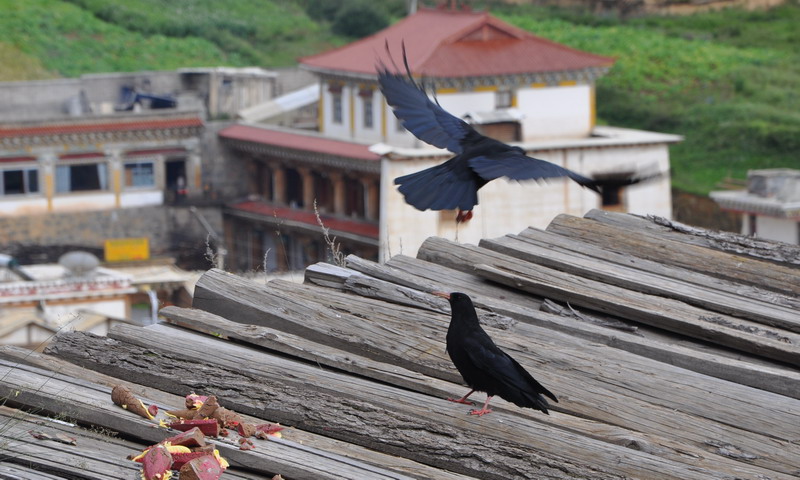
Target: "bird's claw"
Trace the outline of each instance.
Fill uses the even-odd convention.
[[[473,409],[468,412],[471,415],[483,416],[484,415],[492,412],[492,409],[483,408],[479,410],[477,409]]]
[[[465,211],[460,210],[459,208],[456,219],[456,223],[464,223],[469,221],[473,217],[473,213],[471,210]]]
[[[447,398],[447,400],[451,402],[469,405],[475,405],[474,402],[468,400],[463,398],[458,399],[452,398]]]

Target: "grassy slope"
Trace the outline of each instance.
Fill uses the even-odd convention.
[[[800,167],[800,55],[796,48],[800,41],[800,7],[796,3],[766,12],[746,12],[734,10],[683,17],[667,17],[638,19],[623,23],[534,9],[510,11],[500,14],[505,20],[545,37],[582,49],[619,58],[616,65],[598,84],[598,113],[602,120],[610,124],[683,134],[687,140],[671,149],[674,187],[696,193],[706,193],[726,176],[744,178],[748,169],[775,167]]]
[[[495,15],[540,35],[585,50],[618,58],[615,68],[598,83],[598,113],[602,122],[617,125],[683,134],[687,141],[672,148],[675,187],[698,193],[708,192],[726,175],[744,178],[748,169],[783,166],[800,168],[800,56],[795,50],[800,41],[800,6],[793,0],[791,5],[765,12],[728,11],[684,17],[638,19],[624,22],[528,6],[492,9]],[[4,66],[1,80],[18,80],[79,75],[85,73],[218,65],[275,67],[293,64],[296,57],[320,51],[346,41],[329,33],[328,26],[313,22],[298,5],[301,0],[175,0],[0,0],[0,60]]]
[[[222,65],[235,66],[258,65],[268,67],[293,65],[297,56],[313,53],[341,42],[309,18],[297,7],[267,0],[230,0],[223,4],[213,0],[132,0],[109,2],[105,0],[0,0],[0,44],[6,44],[10,50],[19,50],[22,56],[38,60],[44,70],[68,77],[89,73]],[[19,78],[5,78],[9,80],[31,78],[31,73],[19,72]]]

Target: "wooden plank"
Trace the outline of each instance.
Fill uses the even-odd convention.
[[[345,457],[358,462],[373,465],[379,465],[390,470],[417,478],[435,478],[443,480],[467,480],[469,477],[437,469],[399,457],[384,454],[342,441],[303,431],[295,428],[285,431],[285,438],[291,441],[292,448],[310,449],[312,453],[307,461],[313,461],[316,455],[329,456],[333,453],[333,458]],[[13,364],[24,364],[59,373],[77,379],[94,382],[109,387],[120,384],[127,386],[140,398],[145,399],[149,403],[171,406],[182,405],[184,397],[130,382],[92,370],[87,369],[53,356],[40,354],[16,347],[4,346],[0,349],[0,358],[7,360]],[[256,424],[264,422],[263,418],[243,415],[246,421]],[[280,339],[284,339],[292,343],[295,339],[281,335]],[[256,333],[252,338],[259,337]]]
[[[350,352],[334,348],[322,343],[311,342],[299,336],[256,325],[233,322],[217,315],[202,310],[182,308],[171,306],[160,310],[159,314],[171,324],[196,331],[234,340],[292,356],[321,366],[334,368],[354,374],[370,378],[400,387],[412,389],[434,395],[445,396],[449,393],[438,388],[431,378],[398,366],[376,361]]]
[[[630,290],[670,298],[705,309],[750,320],[773,327],[785,329],[796,333],[800,332],[800,313],[796,310],[751,299],[746,299],[737,294],[729,293],[668,277],[661,274],[588,257],[566,253],[557,249],[557,244],[537,243],[517,235],[508,235],[502,238],[481,240],[479,246],[532,263]]]
[[[375,448],[396,450],[397,454],[424,455],[430,447],[436,451],[430,461],[443,462],[449,468],[477,468],[483,478],[548,478],[579,475],[581,457],[593,463],[592,478],[603,478],[614,472],[640,478],[669,478],[675,475],[686,475],[690,478],[715,478],[716,474],[697,465],[687,468],[647,454],[590,439],[536,420],[543,416],[512,415],[500,408],[493,416],[482,419],[463,415],[463,408],[454,409],[437,398],[432,405],[429,399],[418,394],[351,377],[249,350],[211,338],[202,339],[179,336],[189,343],[169,347],[196,358],[200,358],[196,352],[185,352],[187,348],[216,353],[213,364],[202,362],[204,372],[221,381],[220,388],[227,392],[226,401],[234,404],[237,411],[256,408],[272,415],[287,415],[283,422],[324,429],[332,435],[342,435],[354,442],[367,441]],[[156,352],[160,355],[158,365],[165,367],[165,372],[174,371],[167,350],[144,340],[141,334],[134,334],[128,339],[149,345],[136,350],[123,344],[114,345],[114,351],[105,351],[83,341],[77,343],[71,348],[77,356],[92,353],[85,357],[101,369],[127,369],[130,376],[140,367],[138,357]],[[767,474],[754,467],[714,456],[713,462],[701,455],[692,455],[691,462],[709,466],[723,464],[742,475]],[[175,384],[174,375],[164,374],[150,368],[148,380]],[[462,452],[471,452],[470,459],[485,458],[489,463],[476,464],[464,458]],[[112,366],[103,356],[128,359]],[[237,395],[236,385],[247,385],[244,398]],[[76,333],[58,339],[81,338],[91,340],[88,336]],[[546,465],[560,465],[558,473],[544,468],[542,462]],[[152,339],[169,338],[166,334],[148,335]],[[639,446],[648,450],[648,442],[641,438]],[[248,379],[240,381],[230,376],[237,374]],[[769,473],[774,478],[786,477],[773,471]],[[462,454],[447,454],[452,447]],[[177,381],[194,382],[192,378],[182,378]],[[159,333],[163,327],[147,328]],[[213,373],[214,363],[222,371]],[[496,456],[512,455],[504,461]],[[408,452],[408,445],[414,445],[414,452]],[[558,459],[549,457],[559,451]],[[125,327],[114,332],[125,332]]]
[[[42,413],[62,415],[90,424],[117,431],[123,431],[128,435],[149,442],[155,443],[172,434],[163,429],[155,428],[155,424],[132,413],[121,409],[110,402],[110,389],[105,387],[19,364],[15,367],[0,360],[0,376],[5,380],[0,386],[0,398],[8,398],[11,405],[20,405],[40,409]],[[270,439],[265,441],[255,440],[257,446],[256,450],[243,451],[231,440],[212,440],[221,453],[232,465],[244,467],[269,477],[277,473],[290,477],[332,479],[409,479],[404,475],[385,471],[378,468],[326,452],[317,452],[285,440]],[[97,337],[98,342],[111,351],[118,342],[105,338]],[[151,366],[153,362],[152,352],[141,357],[142,365]],[[183,359],[181,369],[187,368],[192,362]],[[174,382],[174,369],[171,376]],[[185,389],[191,391],[194,386]]]
[[[600,343],[703,374],[800,399],[800,371],[775,365],[765,365],[705,352],[678,345],[673,341],[666,343],[594,325],[577,322],[537,310],[523,307],[507,300],[508,295],[486,296],[481,284],[464,289],[464,285],[459,285],[458,289],[473,296],[483,324],[497,325],[490,315],[500,315],[573,335],[580,338]],[[392,292],[379,281],[372,278],[371,288],[361,290],[362,295],[393,301]],[[439,266],[435,271],[443,281],[450,279],[456,271]],[[337,284],[344,285],[351,274],[357,273],[340,267],[335,273],[341,277]],[[410,272],[418,270],[407,267],[426,263],[420,260],[407,257],[402,265]],[[383,276],[388,284],[392,284],[388,269]],[[396,256],[394,271],[402,271]],[[358,281],[363,283],[368,277],[359,276]],[[439,277],[434,277],[435,282]]]
[[[64,476],[50,474],[42,471],[11,463],[11,459],[0,459],[0,478],[7,480],[63,480]]]
[[[266,285],[262,285],[212,268],[200,278],[195,287],[193,307],[210,312],[234,321],[252,323],[302,337],[317,343],[321,343],[366,357],[439,378],[445,365],[449,365],[449,359],[444,356],[443,346],[435,339],[436,331],[421,324],[417,337],[394,335],[396,343],[391,351],[384,351],[383,344],[374,342],[405,328],[409,316],[419,311],[409,307],[362,299],[355,305],[358,309],[352,312],[347,311],[355,296],[333,296],[333,291],[328,295],[328,299],[341,298],[340,304],[320,305],[313,297],[313,293],[305,297],[300,297],[299,292],[310,292],[309,287],[275,280]],[[372,317],[379,307],[386,321],[382,323],[363,322],[359,319]],[[458,375],[452,367],[446,379],[457,382]],[[359,325],[359,329],[342,329],[340,325]],[[447,303],[442,299],[431,297],[431,302]],[[429,355],[433,351],[442,352],[437,356]],[[393,319],[403,320],[392,324],[388,322]],[[290,318],[303,319],[301,323]]]
[[[727,280],[714,276],[683,268],[679,268],[643,258],[636,258],[626,254],[617,253],[577,239],[534,228],[527,228],[518,235],[521,240],[537,245],[545,246],[554,250],[625,266],[660,275],[667,278],[680,280],[704,287],[764,303],[794,309],[800,309],[800,299],[775,292]]]
[[[722,251],[791,266],[800,267],[800,246],[727,232],[715,231],[694,227],[653,215],[641,216],[594,209],[588,212],[584,217],[612,225],[616,225],[625,228],[637,228],[669,239],[700,246],[712,248]]]
[[[786,295],[795,296],[800,295],[800,281],[798,270],[772,263],[667,239],[640,229],[633,230],[610,225],[597,221],[562,214],[556,217],[547,227],[547,231],[582,240],[612,251],[697,271],[733,281],[779,292]]]
[[[354,343],[365,342],[371,345],[376,360],[394,363],[395,355],[391,352],[410,337],[418,339],[419,347],[413,353],[421,366],[418,370],[434,371],[436,378],[459,381],[441,346],[449,319],[429,311],[408,309],[378,301],[354,300],[354,296],[335,291],[278,281],[269,284],[274,291],[260,296],[263,303],[276,302],[269,307],[280,310],[284,316],[281,322],[305,324],[309,321],[304,311],[293,311],[286,300],[290,297],[319,315],[326,309],[337,313],[330,318],[328,327],[341,337],[353,339],[352,351],[360,348]],[[509,345],[519,345],[519,338],[526,338],[528,347],[517,347],[518,351],[536,365],[544,364],[542,358],[530,352],[540,352],[548,354],[547,370],[541,375],[551,375],[552,363],[558,367],[553,373],[553,382],[564,384],[575,376],[573,369],[560,367],[566,362],[590,363],[596,361],[597,353],[588,355],[583,344],[576,344],[573,351],[551,350],[553,343],[569,344],[576,339],[539,329],[532,330],[523,325],[508,325],[508,330],[494,330],[498,338],[506,338]],[[606,389],[605,382],[622,382],[641,381],[641,391],[659,389],[656,399],[650,399],[651,393],[642,397],[671,407],[681,403],[686,390],[697,391],[700,396],[708,387],[694,385],[696,379],[689,377],[679,386],[651,385],[652,369],[664,369],[664,365],[649,363],[634,355],[631,359],[631,367],[604,373],[605,378],[599,381],[589,379],[592,391]],[[773,413],[762,408],[766,400],[751,396],[758,393],[745,390],[744,403],[729,411],[730,405],[717,405],[712,416],[722,421],[727,418],[725,411],[736,416],[735,411],[761,411],[764,417],[754,416],[755,421],[745,426],[750,420],[744,420],[740,425],[758,432]],[[235,313],[238,321],[262,321],[258,309],[251,312],[235,305],[235,297],[242,290],[240,285],[232,282],[227,288],[224,282],[217,285],[217,293],[224,297],[234,298],[224,309]],[[600,413],[590,405],[575,405],[576,411],[568,401],[556,406],[588,418],[603,418],[605,410]],[[588,380],[582,377],[573,384],[563,387],[577,398],[585,395]],[[684,377],[682,370],[676,369],[664,375],[671,380]],[[209,303],[209,308],[222,310],[220,302]],[[374,323],[386,324],[388,328],[373,328],[366,330]],[[783,428],[779,422],[772,427],[773,433]],[[718,390],[727,388],[724,382],[712,388]],[[694,411],[700,415],[708,415],[704,408]],[[417,362],[408,362],[408,369],[414,369]],[[780,398],[772,398],[768,403],[780,402]],[[625,354],[621,351],[612,361]],[[484,300],[479,296],[476,300],[479,304]],[[348,349],[347,343],[342,343],[342,348]],[[639,374],[631,378],[633,370]]]
[[[464,265],[474,266],[475,272],[486,278],[521,290],[633,321],[692,336],[696,338],[795,365],[800,365],[800,335],[787,331],[767,327],[748,321],[691,306],[679,301],[632,291],[533,264],[522,264],[512,257],[478,247],[458,244],[440,238],[430,238],[423,243],[418,253],[420,258],[447,266]]]
[[[134,479],[139,477],[140,465],[127,459],[127,456],[144,448],[136,447],[132,444],[120,445],[120,441],[111,437],[99,438],[87,431],[81,431],[78,426],[64,422],[59,426],[51,419],[0,406],[0,442],[3,452],[9,452],[14,463],[31,467],[44,475],[51,474],[69,477],[78,475],[82,478],[104,480],[109,478],[122,479]],[[39,432],[52,436],[64,433],[75,439],[75,445],[34,438],[31,432]]]

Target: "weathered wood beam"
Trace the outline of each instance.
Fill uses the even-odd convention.
[[[800,266],[800,246],[737,234],[729,232],[712,231],[683,224],[660,217],[649,215],[645,217],[595,209],[588,212],[584,217],[620,227],[640,229],[657,235],[661,237],[695,245],[712,248],[730,253],[749,256],[758,259],[789,265]]]
[[[212,338],[199,339],[189,335],[171,336],[167,333],[146,335],[130,333],[125,342],[103,351],[92,345],[92,337],[75,333],[58,340],[84,337],[69,348],[71,354],[93,363],[95,368],[133,375],[142,367],[139,358],[158,355],[157,368],[148,370],[148,380],[174,389],[176,382],[200,385],[191,371],[177,379],[173,374],[187,356],[200,360],[203,378],[214,378],[214,386],[206,384],[203,388],[223,391],[226,403],[243,412],[254,409],[272,417],[284,415],[282,423],[298,425],[306,429],[323,431],[330,435],[399,455],[413,455],[450,469],[467,470],[484,478],[604,478],[613,472],[634,477],[653,477],[715,478],[714,469],[725,463],[724,471],[738,471],[737,475],[768,474],[755,467],[717,457],[692,456],[694,460],[708,466],[709,471],[697,465],[687,468],[648,454],[597,441],[538,421],[533,417],[513,415],[500,408],[491,417],[477,418],[463,415],[463,409],[411,392],[366,381],[254,351]],[[587,452],[591,452],[592,472],[582,472],[580,464]],[[215,351],[215,358],[203,361],[201,352]],[[111,365],[103,356],[125,360]],[[642,438],[637,447],[651,449]],[[163,326],[146,329],[161,333]],[[123,327],[114,331],[121,333],[132,329]],[[127,340],[142,344],[137,348]],[[782,474],[770,472],[777,479]],[[64,353],[66,345],[59,346]]]
[[[800,399],[800,372],[794,369],[756,363],[697,350],[679,345],[649,339],[635,334],[573,320],[534,309],[522,307],[515,299],[512,303],[508,299],[513,296],[511,291],[496,292],[491,296],[486,294],[486,288],[478,282],[471,286],[465,282],[457,288],[472,296],[483,325],[498,325],[494,318],[499,315],[530,324],[565,333],[593,342],[600,343],[659,361],[707,375],[776,393]],[[358,294],[397,303],[408,300],[406,294],[395,300],[390,272],[401,271],[407,276],[416,271],[422,276],[425,261],[406,257],[401,263],[396,256],[393,260],[397,268],[384,271],[382,276],[386,281],[372,279],[345,268],[336,268],[339,279],[336,283],[344,287],[355,274],[358,283],[368,282],[371,288],[357,289]],[[448,268],[437,266],[435,278],[445,281],[460,273]],[[427,308],[428,304],[422,303],[421,308]]]
[[[537,375],[545,385],[559,385],[557,394],[565,396],[556,408],[587,418],[602,419],[637,431],[656,432],[672,429],[675,421],[673,411],[677,408],[692,414],[680,424],[696,425],[700,416],[723,422],[743,411],[760,412],[739,419],[738,428],[763,433],[768,422],[771,436],[782,430],[788,439],[792,434],[784,428],[797,420],[792,415],[780,421],[771,410],[773,406],[785,403],[786,399],[707,378],[698,383],[698,377],[689,372],[620,351],[607,352],[598,346],[547,330],[519,324],[510,326],[508,331],[493,329],[491,335]],[[282,323],[307,324],[309,319],[303,312],[289,308],[292,302],[299,302],[319,316],[332,312],[327,325],[338,337],[352,340],[353,346],[341,342],[341,348],[356,352],[361,349],[360,342],[368,343],[376,360],[393,363],[396,356],[392,350],[410,338],[417,338],[421,347],[411,352],[427,372],[434,371],[436,377],[458,381],[449,360],[444,356],[442,344],[448,321],[446,316],[366,299],[355,300],[352,295],[332,290],[274,280],[259,295],[260,301],[283,313]],[[225,310],[234,314],[237,321],[257,323],[263,321],[259,310],[247,311],[233,301]],[[620,367],[591,372],[570,368],[572,364],[593,365],[598,357]],[[243,287],[234,281],[226,290],[224,281],[215,286],[220,296],[239,299]],[[692,434],[695,442],[720,426],[710,423],[696,430],[691,427],[680,434]],[[642,417],[617,409],[621,401],[635,411],[647,411],[647,421],[642,422]],[[631,384],[624,399],[616,398],[617,392],[608,385]],[[727,396],[706,398],[708,389],[730,392],[730,401]],[[742,432],[718,431],[718,438],[741,438]],[[654,370],[670,380],[665,383],[652,383]],[[659,417],[655,403],[671,413]],[[703,400],[696,403],[684,401],[689,394]],[[759,449],[762,442],[754,441],[746,450]],[[211,302],[206,307],[220,310],[221,302]],[[416,361],[407,363],[409,369],[415,369]]]
[[[800,283],[797,269],[744,256],[736,255],[708,248],[667,239],[640,229],[623,228],[594,220],[566,215],[559,215],[547,226],[547,231],[570,237],[594,244],[611,251],[696,271],[741,283],[771,290],[792,296],[800,296]]]
[[[113,405],[110,399],[110,388],[20,364],[15,365],[0,361],[0,376],[4,381],[0,385],[0,398],[6,398],[11,406],[23,406],[36,409],[44,414],[64,416],[85,424],[93,425],[119,432],[146,442],[157,443],[173,433],[156,427],[154,423]],[[221,455],[233,465],[243,467],[270,477],[278,472],[291,478],[352,479],[374,478],[391,479],[404,478],[394,473],[382,473],[373,466],[364,464],[356,467],[359,462],[348,459],[340,459],[328,452],[313,452],[304,447],[296,448],[292,442],[276,440],[258,441],[258,449],[243,451],[232,441],[221,440],[213,442],[220,451]],[[141,375],[146,375],[153,362],[152,354],[145,353],[138,361],[143,368]],[[118,342],[102,337],[97,337],[99,347],[113,351]],[[182,387],[190,391],[194,387]],[[192,362],[184,360],[184,364]]]
[[[724,279],[685,268],[676,267],[655,261],[622,253],[617,253],[585,241],[534,228],[527,228],[520,233],[518,238],[523,241],[538,245],[546,246],[554,250],[638,269],[660,275],[667,278],[680,280],[715,290],[769,304],[796,309],[800,308],[800,299],[773,291]]]
[[[487,279],[521,290],[633,321],[692,336],[696,338],[794,365],[800,365],[800,335],[784,330],[765,326],[746,320],[691,306],[679,301],[629,290],[531,263],[521,263],[518,259],[476,246],[457,244],[447,240],[433,237],[425,241],[418,252],[419,258],[454,268],[458,265],[469,265],[477,273]]]
[[[748,298],[744,298],[739,294],[724,292],[696,283],[691,283],[655,272],[604,261],[581,255],[572,254],[559,251],[559,242],[556,238],[550,243],[531,241],[524,237],[513,235],[508,235],[502,238],[481,240],[479,246],[525,261],[589,279],[635,291],[675,299],[705,309],[757,322],[762,324],[785,329],[796,333],[800,332],[800,313],[796,310]]]
[[[286,441],[295,448],[303,448],[311,451],[307,461],[314,462],[317,454],[333,458],[345,458],[372,465],[380,465],[386,469],[416,478],[435,478],[445,480],[465,480],[469,477],[433,468],[401,457],[388,455],[361,447],[353,444],[293,428],[285,434]],[[29,350],[11,346],[1,346],[0,351],[0,359],[5,359],[12,364],[32,366],[74,378],[99,384],[110,388],[116,385],[125,385],[140,398],[149,403],[165,406],[178,407],[183,405],[184,397],[180,394],[174,394],[131,382],[74,364],[55,356],[36,353]],[[263,423],[266,419],[248,415],[243,415],[246,421],[254,424]],[[280,336],[289,343],[294,339]],[[259,337],[255,333],[251,340]],[[143,378],[137,375],[131,378]],[[244,328],[248,326],[237,324]]]

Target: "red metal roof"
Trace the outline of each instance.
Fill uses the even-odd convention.
[[[201,117],[193,116],[179,118],[157,119],[146,119],[131,121],[104,121],[40,125],[18,126],[0,126],[0,137],[41,136],[52,135],[118,131],[156,129],[204,126]]]
[[[374,75],[378,59],[391,66],[385,47],[387,41],[397,64],[401,61],[400,45],[405,42],[410,69],[416,74],[434,77],[463,77],[548,72],[612,66],[615,59],[577,50],[542,38],[508,24],[484,12],[460,11],[441,9],[420,9],[418,12],[373,35],[336,49],[299,59],[301,63],[314,69]]]
[[[367,145],[337,140],[316,136],[293,133],[245,125],[232,125],[221,130],[218,135],[224,138],[246,141],[301,151],[307,151],[349,158],[378,161],[380,156],[370,151]]]
[[[245,201],[237,204],[229,205],[230,209],[262,215],[268,220],[276,218],[289,221],[293,221],[316,227],[319,226],[315,212],[284,207],[279,207],[262,202],[256,201]],[[339,218],[331,216],[320,214],[323,224],[333,232],[344,232],[370,238],[377,239],[379,234],[378,224],[374,223],[363,222]]]

